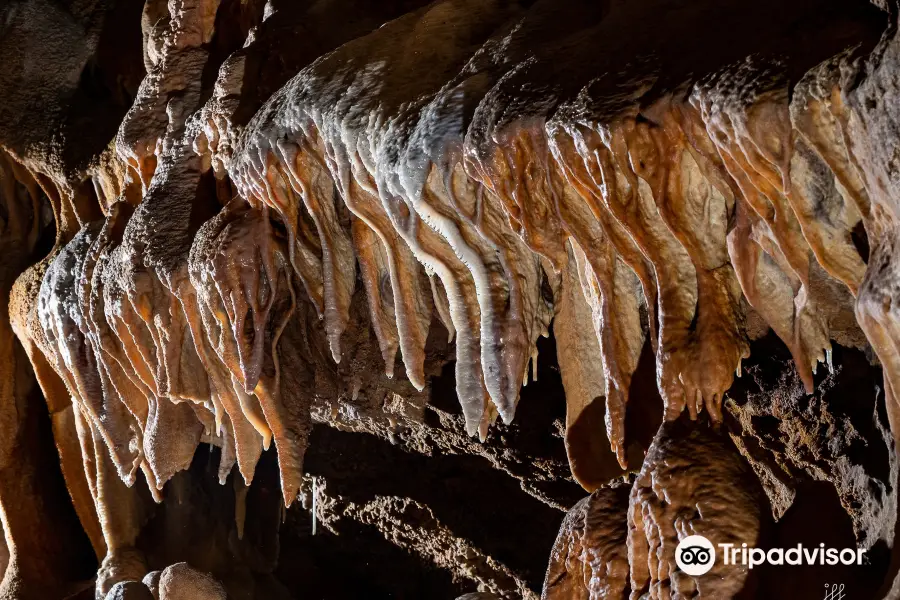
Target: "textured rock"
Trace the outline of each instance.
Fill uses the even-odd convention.
[[[217,581],[209,575],[192,568],[186,563],[179,563],[166,568],[161,574],[159,582],[159,600],[225,600],[227,596],[224,587]]]
[[[0,540],[0,574],[5,574],[6,568],[9,562],[9,550],[5,538],[5,533]]]
[[[151,600],[154,598],[147,586],[140,582],[136,581],[130,581],[126,582],[121,582],[112,587],[106,597],[106,600]]]
[[[739,565],[726,566],[723,561],[717,561],[712,570],[713,577],[692,577],[679,570],[675,563],[675,548],[680,540],[691,535],[703,535],[715,545],[724,544],[758,546],[765,517],[761,486],[726,435],[703,427],[693,427],[683,418],[663,425],[632,488],[628,512],[628,554],[631,567],[631,590],[637,594],[649,592],[652,598],[675,597],[727,598],[736,596],[744,587],[750,573],[748,567]]]
[[[619,76],[647,108],[603,96],[611,82],[592,83],[598,64],[576,59],[571,80],[555,87],[547,69],[566,36],[549,24],[562,14],[596,35],[577,52],[602,52],[653,7],[612,5],[608,11],[505,3],[471,6],[462,0],[446,0],[407,14],[305,66],[243,125],[232,126],[235,93],[249,54],[266,48],[249,33],[258,19],[276,18],[278,12],[247,13],[248,46],[223,63],[209,102],[195,76],[221,62],[203,46],[213,40],[217,2],[172,5],[168,21],[146,32],[148,74],[116,137],[116,152],[129,173],[120,188],[140,186],[142,197],[134,210],[113,210],[102,229],[68,230],[46,274],[37,318],[25,309],[23,335],[45,342],[45,352],[98,427],[126,483],[142,468],[158,490],[188,464],[201,434],[220,439],[225,474],[233,457],[248,484],[261,448],[279,447],[285,504],[290,505],[299,484],[308,422],[304,384],[287,380],[288,328],[298,304],[308,300],[322,321],[327,352],[340,364],[342,336],[348,329],[358,253],[375,334],[390,377],[398,347],[412,387],[424,388],[424,351],[432,308],[447,317],[456,342],[457,390],[470,434],[484,435],[497,415],[510,422],[535,344],[558,308],[563,329],[574,312],[544,296],[545,283],[562,300],[580,287],[591,310],[604,370],[596,391],[574,389],[586,376],[570,376],[571,401],[583,407],[605,396],[607,436],[620,465],[628,465],[624,409],[646,337],[656,349],[658,381],[669,418],[706,409],[719,420],[723,395],[747,352],[749,305],[791,346],[808,389],[810,358],[825,359],[832,336],[864,343],[850,314],[851,294],[817,265],[816,256],[854,290],[860,267],[846,242],[834,260],[818,237],[811,248],[802,233],[818,229],[808,212],[795,213],[826,192],[808,191],[797,203],[788,200],[793,164],[785,157],[791,125],[786,89],[791,74],[814,66],[814,58],[795,48],[779,22],[767,25],[764,38],[782,43],[792,62],[779,64],[764,56],[741,64],[700,62],[704,71],[682,75],[682,93],[647,88],[673,60],[666,53]],[[829,38],[830,30],[814,30],[823,59],[853,41],[871,42],[876,16],[856,6],[846,11],[851,33]],[[767,120],[777,125],[778,147],[743,164],[732,147]],[[604,466],[576,466],[587,443],[571,439],[570,459],[581,482],[604,481]],[[545,179],[511,190],[524,161],[537,152]],[[215,198],[227,207],[219,209],[199,183],[211,167],[219,180],[231,179],[238,197],[228,202],[228,187],[216,184]],[[809,169],[822,167],[809,149],[796,160],[798,190],[811,187]],[[741,10],[729,4],[713,15],[686,9],[679,19],[696,27]],[[443,48],[439,54],[405,55],[402,41],[420,36]],[[555,274],[569,260],[564,244],[572,236],[580,286]],[[521,140],[516,158],[499,155],[498,135]],[[84,331],[85,340],[58,338],[69,321]],[[717,40],[698,38],[686,53],[693,58]],[[479,106],[464,110],[452,100],[462,89]],[[544,86],[518,88],[511,82],[531,78]],[[643,40],[665,50],[669,37]],[[159,427],[183,433],[165,442]],[[81,272],[81,296],[75,292],[74,272]],[[567,425],[576,426],[581,409],[574,409]],[[782,168],[778,186],[767,176]],[[433,279],[427,287],[417,261]],[[591,93],[572,95],[581,82]],[[841,227],[857,226],[852,213]],[[793,19],[812,15],[799,7]],[[547,38],[558,43],[531,49]],[[830,239],[848,233],[831,228]]]
[[[869,550],[879,542],[886,543],[893,539],[893,527],[896,520],[896,460],[893,441],[883,415],[882,390],[872,383],[874,369],[860,353],[836,347],[832,371],[823,375],[814,395],[806,395],[801,384],[792,371],[779,369],[777,364],[785,359],[776,351],[768,351],[764,359],[747,370],[747,376],[733,390],[727,409],[736,421],[729,423],[733,440],[755,470],[767,493],[775,519],[780,519],[791,506],[798,487],[808,480],[825,481],[834,486],[836,492],[852,521],[858,543]],[[781,372],[777,379],[772,374]]]
[[[0,504],[8,555],[0,598],[53,597],[81,591],[90,575],[67,559],[85,539],[70,533],[70,501],[97,558],[95,597],[159,571],[154,597],[287,596],[277,579],[280,524],[296,499],[332,535],[358,527],[451,577],[455,595],[474,585],[499,597],[535,597],[539,583],[524,553],[504,540],[481,539],[439,495],[389,479],[389,493],[366,495],[386,473],[383,458],[417,468],[427,455],[442,477],[465,463],[475,480],[511,502],[489,507],[498,523],[556,513],[572,505],[571,477],[593,495],[571,510],[556,541],[544,595],[725,597],[769,589],[737,569],[714,579],[691,579],[673,568],[676,541],[695,531],[721,540],[763,544],[770,518],[791,523],[809,488],[833,490],[858,544],[873,552],[870,581],[899,570],[883,563],[895,544],[899,367],[896,292],[898,76],[895,5],[853,1],[493,0],[218,0],[78,1],[17,0],[0,8],[0,294]],[[69,495],[56,493],[44,466],[59,462]],[[44,411],[35,382],[43,393],[57,453],[41,430]],[[317,436],[326,446],[312,473],[306,459]],[[624,487],[609,482],[637,472],[626,508]],[[347,462],[337,448],[370,451]],[[486,471],[504,478],[496,490],[486,485]],[[420,474],[419,486],[438,486],[440,478]],[[511,482],[520,495],[496,491]]]
[[[629,498],[632,481],[616,481],[598,489],[575,505],[566,515],[552,551],[541,599],[550,600],[557,598],[563,599],[626,598],[629,587],[628,525]]]
[[[150,591],[155,600],[159,600],[159,582],[161,575],[161,571],[151,571],[144,576],[142,582]]]

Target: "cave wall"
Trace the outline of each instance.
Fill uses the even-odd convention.
[[[0,7],[0,369],[1,599],[157,597],[454,597],[470,591],[506,598],[818,597],[824,577],[839,576],[862,597],[894,597],[900,558],[896,549],[899,334],[896,304],[897,6],[854,0],[736,1],[366,0],[13,0]],[[767,547],[798,541],[864,548],[871,560],[858,570],[730,571],[709,579],[686,576],[674,564],[674,547],[690,532]],[[815,522],[834,523],[826,536]]]

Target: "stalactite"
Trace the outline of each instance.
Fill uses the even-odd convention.
[[[719,533],[718,515],[675,525],[677,510],[701,502],[742,504],[750,516],[740,524],[752,539],[759,526],[746,486],[722,496],[719,481],[744,475],[729,446],[705,428],[723,421],[723,404],[762,321],[788,346],[807,392],[814,391],[819,362],[833,370],[832,343],[874,350],[885,369],[889,413],[898,432],[899,330],[894,312],[896,219],[894,117],[879,94],[895,87],[883,63],[865,61],[876,34],[874,9],[834,8],[839,31],[806,23],[815,6],[785,8],[801,32],[745,14],[758,37],[724,38],[740,3],[672,7],[664,0],[631,3],[453,0],[374,7],[343,32],[329,26],[356,2],[291,7],[281,2],[229,4],[215,0],[151,0],[143,15],[145,76],[114,140],[77,168],[11,150],[0,153],[0,193],[31,203],[32,222],[23,217],[27,202],[7,203],[0,215],[32,252],[38,245],[40,204],[46,196],[57,224],[54,247],[11,285],[10,320],[44,392],[74,505],[103,563],[97,589],[142,576],[148,567],[136,547],[145,485],[157,503],[176,474],[189,468],[201,442],[221,447],[218,481],[225,484],[235,464],[247,487],[274,441],[285,507],[300,495],[313,409],[380,404],[404,392],[429,394],[436,337],[430,326],[442,324],[455,359],[456,392],[466,433],[486,441],[499,417],[501,436],[516,415],[521,387],[537,374],[538,338],[554,331],[567,398],[566,447],[573,477],[592,492],[641,461],[632,446],[629,402],[644,352],[652,353],[666,422],[632,491],[629,540],[632,594],[732,594],[744,580],[729,577],[710,588],[678,575],[666,560],[671,546],[693,526]],[[559,582],[580,573],[582,597],[624,591],[623,557],[563,559],[590,536],[591,519],[574,515],[557,547]],[[683,31],[710,31],[696,39],[666,34],[656,15],[671,13]],[[159,593],[177,598],[176,579],[200,577],[175,568],[160,578]],[[288,50],[293,25],[323,30]],[[279,67],[265,64],[275,51],[286,54]],[[701,481],[685,492],[680,477]],[[700,471],[719,478],[706,488]],[[879,57],[896,51],[883,40]],[[376,374],[365,361],[378,356]]]
[[[300,71],[245,124],[234,122],[242,81],[251,76],[248,49],[224,61],[212,97],[199,107],[199,87],[186,85],[172,73],[203,67],[217,4],[175,5],[167,23],[146,33],[150,73],[116,140],[121,163],[107,158],[96,175],[107,222],[89,226],[57,259],[45,278],[40,344],[103,433],[126,482],[142,467],[157,488],[187,464],[200,434],[228,448],[220,470],[223,477],[233,456],[248,483],[263,449],[274,440],[284,458],[285,502],[297,486],[303,450],[287,440],[302,439],[302,419],[291,426],[281,414],[293,401],[281,395],[280,337],[299,303],[310,302],[320,316],[333,361],[340,363],[358,264],[386,374],[392,377],[398,348],[410,383],[424,390],[425,345],[433,313],[445,323],[456,346],[457,389],[469,433],[484,436],[497,415],[510,422],[540,335],[546,334],[552,313],[541,288],[573,259],[603,360],[607,438],[621,466],[626,466],[625,418],[631,381],[647,335],[657,356],[657,382],[672,420],[686,407],[694,419],[704,408],[719,421],[722,401],[747,353],[746,300],[791,347],[807,386],[813,365],[829,357],[831,336],[859,340],[843,320],[851,296],[841,297],[829,273],[855,291],[862,262],[848,238],[866,204],[845,145],[836,150],[840,103],[823,91],[806,92],[807,108],[790,111],[778,62],[765,67],[746,61],[697,80],[693,87],[637,105],[631,99],[600,100],[588,92],[565,99],[557,89],[513,89],[512,79],[546,75],[535,67],[516,68],[528,35],[565,36],[542,20],[559,8],[488,4],[469,15],[465,0],[449,0],[414,12],[340,48]],[[389,41],[425,32],[447,42],[438,63],[425,55],[412,61]],[[195,191],[210,168],[216,174],[216,202],[226,205],[212,220]],[[177,449],[154,434],[162,421],[200,433]],[[497,100],[507,93],[532,98],[531,116],[501,113]],[[838,169],[831,188],[815,188],[825,166]],[[838,217],[822,228],[815,217],[825,202]],[[793,143],[792,122],[799,123],[807,142]],[[58,191],[61,223],[72,204]],[[428,76],[410,82],[407,72],[427,66]],[[629,94],[648,94],[646,83],[631,82]],[[585,28],[607,26],[590,12]],[[116,191],[123,194],[123,208],[107,198]],[[564,249],[573,240],[574,260]]]

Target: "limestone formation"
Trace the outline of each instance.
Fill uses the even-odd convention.
[[[629,587],[629,562],[627,538],[629,533],[628,509],[631,481],[613,481],[608,486],[598,489],[575,505],[569,512],[564,520],[552,552],[542,595],[544,599],[564,598],[579,599],[602,598],[626,598]]]
[[[900,332],[897,242],[900,188],[900,50],[894,1],[836,0],[602,0],[13,0],[0,8],[0,423],[0,600],[71,596],[166,599],[301,596],[280,556],[296,556],[288,538],[331,553],[315,536],[375,536],[447,578],[455,596],[472,590],[502,598],[537,597],[541,578],[509,539],[472,542],[479,532],[440,497],[388,471],[385,492],[367,496],[331,467],[342,463],[362,482],[387,447],[348,464],[341,451],[362,441],[313,448],[324,427],[429,458],[440,478],[418,478],[448,486],[457,461],[475,460],[506,483],[470,495],[513,484],[521,499],[492,507],[498,519],[567,509],[543,583],[543,598],[721,598],[781,593],[773,577],[719,564],[708,578],[687,576],[674,564],[674,547],[688,535],[753,546],[811,534],[796,514],[810,490],[827,488],[847,525],[839,534],[872,554],[865,568],[846,572],[873,597],[888,597],[898,575],[896,443],[900,436]],[[571,508],[573,481],[592,494]]]

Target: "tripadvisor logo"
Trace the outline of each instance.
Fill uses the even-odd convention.
[[[681,540],[676,549],[676,562],[680,570],[691,576],[697,576],[705,574],[710,571],[715,562],[715,549],[712,544],[707,538],[697,535],[692,535]]]
[[[743,543],[740,547],[732,543],[717,544],[721,550],[724,565],[740,565],[752,568],[765,564],[778,566],[785,565],[824,565],[833,566],[838,564],[851,565],[863,565],[866,549],[850,548],[841,549],[827,548],[822,544],[817,547],[805,547],[801,544],[788,549],[774,548],[767,551],[759,548],[752,548]],[[692,576],[704,575],[712,569],[716,560],[716,550],[712,543],[705,537],[698,535],[691,535],[680,541],[676,549],[675,556],[677,565],[682,572]]]

